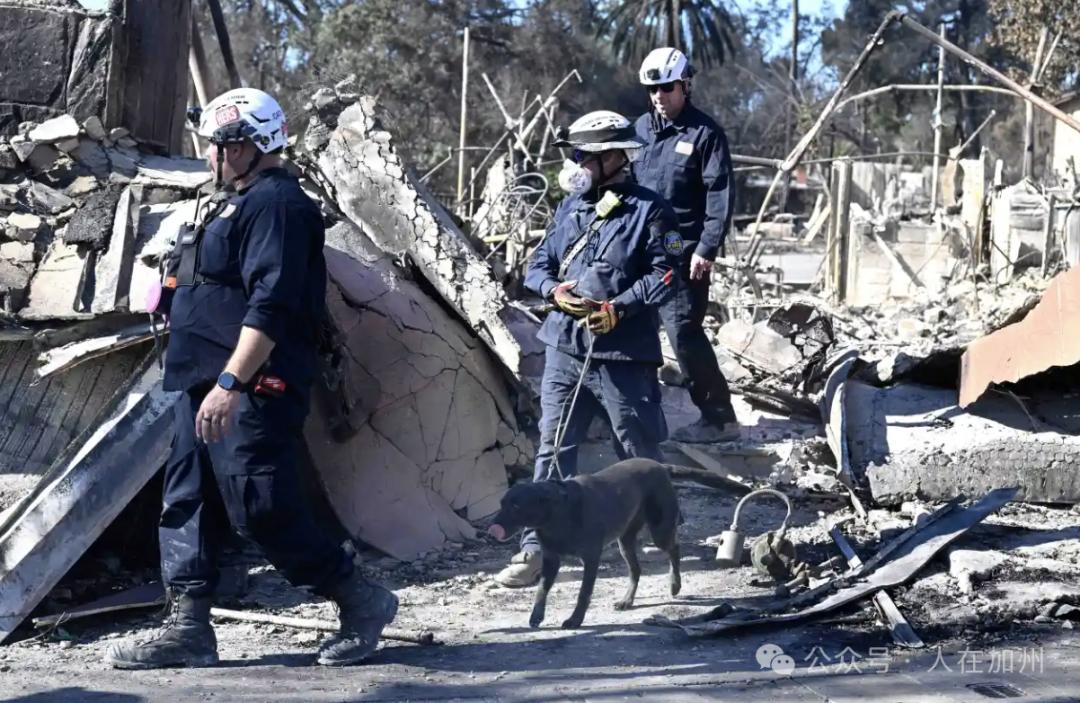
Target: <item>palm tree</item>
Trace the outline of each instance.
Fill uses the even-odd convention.
[[[629,63],[639,62],[652,49],[667,46],[681,49],[698,69],[722,64],[736,50],[730,34],[736,29],[732,17],[722,0],[616,0],[606,15],[596,35],[609,34],[617,59]]]

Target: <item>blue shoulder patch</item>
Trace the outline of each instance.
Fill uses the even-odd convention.
[[[684,244],[680,234],[676,230],[663,235],[663,242],[665,250],[672,255],[681,255],[684,249]]]

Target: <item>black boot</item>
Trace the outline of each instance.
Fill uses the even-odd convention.
[[[395,594],[383,587],[368,582],[357,570],[340,582],[326,595],[339,607],[340,631],[319,647],[318,663],[327,666],[343,666],[362,662],[375,652],[383,629],[393,621],[397,613],[399,601]]]
[[[105,656],[105,662],[119,669],[152,669],[182,667],[199,667],[212,666],[218,662],[216,635],[210,623],[211,598],[196,599],[181,593],[171,594],[168,606],[169,612],[164,628],[155,638],[143,643],[128,642],[111,645]]]

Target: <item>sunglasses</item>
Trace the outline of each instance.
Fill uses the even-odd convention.
[[[572,155],[573,162],[580,165],[597,156],[596,153],[586,152],[579,149],[575,149]]]
[[[675,89],[676,82],[672,82],[660,85],[650,85],[646,87],[649,94],[654,94],[658,91],[662,92],[666,94],[670,93]]]

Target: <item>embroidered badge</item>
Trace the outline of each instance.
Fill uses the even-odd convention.
[[[231,216],[235,212],[236,208],[235,204],[229,202],[219,215],[219,217],[223,218],[227,218]]]
[[[674,150],[678,153],[684,155],[692,155],[694,148],[691,142],[680,141],[675,144]]]
[[[680,255],[684,249],[684,244],[679,232],[671,231],[673,232],[665,233],[663,242],[665,250],[670,254],[675,255]]]

